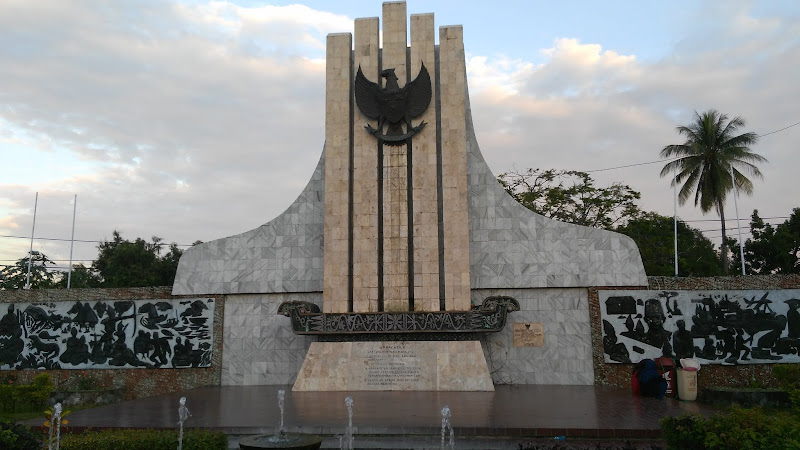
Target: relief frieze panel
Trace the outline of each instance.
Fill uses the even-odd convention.
[[[191,298],[187,299],[75,301],[40,303],[2,303],[0,309],[4,313],[0,319],[0,369],[71,369],[207,367],[211,366],[214,298]]]
[[[667,356],[677,358],[695,358],[706,364],[800,363],[800,290],[782,290],[751,290],[709,291],[602,290],[598,292],[602,322],[604,356],[607,363],[635,363],[643,359]]]

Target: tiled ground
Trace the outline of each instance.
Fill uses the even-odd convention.
[[[439,436],[442,406],[448,405],[452,412],[452,424],[459,439],[481,436],[495,436],[499,438],[528,438],[562,436],[573,438],[656,438],[660,436],[658,419],[667,415],[676,416],[688,411],[709,415],[716,409],[696,402],[684,402],[674,399],[661,400],[633,397],[628,390],[599,386],[497,386],[494,393],[463,392],[353,392],[353,423],[357,439],[374,439],[381,436]],[[232,435],[272,434],[278,426],[281,415],[276,401],[278,389],[286,389],[284,424],[286,430],[332,436],[343,433],[349,417],[344,402],[347,392],[291,392],[291,387],[275,386],[231,386],[199,388],[185,392],[130,401],[115,405],[73,412],[70,417],[70,427],[74,429],[126,427],[137,428],[175,428],[177,421],[178,399],[185,395],[191,415],[185,426],[217,429]]]

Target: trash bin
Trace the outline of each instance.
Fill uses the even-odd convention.
[[[663,356],[655,359],[658,372],[667,382],[667,388],[665,396],[673,398],[677,396],[675,366],[673,358]]]
[[[680,400],[689,401],[695,401],[697,397],[697,375],[698,371],[694,368],[690,367],[688,368],[679,368],[677,372],[678,396]]]

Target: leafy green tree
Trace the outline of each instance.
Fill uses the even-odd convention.
[[[674,276],[674,225],[673,218],[660,215],[654,212],[647,212],[638,217],[630,220],[626,225],[619,227],[615,230],[632,238],[639,248],[646,274],[654,276]],[[678,220],[677,225],[679,276],[714,276],[723,274],[718,256],[711,241],[703,235],[701,231],[688,225],[683,220]]]
[[[788,219],[775,227],[765,222],[759,215],[757,210],[753,211],[750,224],[752,236],[744,242],[744,251],[745,265],[747,273],[764,274],[780,273],[785,274],[800,273],[800,208],[795,208]],[[741,264],[741,258],[738,252],[734,252],[733,262],[737,266]],[[738,246],[735,240],[729,239],[732,246]]]
[[[56,264],[45,255],[45,254],[34,250],[31,254],[32,259],[28,256],[17,261],[14,265],[8,266],[0,270],[0,289],[4,290],[21,289],[25,289],[28,278],[28,265],[29,259],[31,260],[30,275],[30,289],[45,289],[55,287],[58,274],[47,266]]]
[[[73,264],[71,276],[69,276],[70,286],[72,288],[93,288],[102,286],[102,278],[97,272],[90,267],[86,267],[81,263]],[[61,272],[60,277],[56,284],[56,287],[61,288],[67,288],[68,274],[67,272]]]
[[[702,212],[706,213],[712,209],[716,210],[720,218],[722,231],[722,243],[720,251],[723,265],[723,272],[727,273],[729,260],[725,227],[724,206],[726,197],[733,187],[731,176],[732,170],[737,190],[751,195],[754,186],[746,175],[762,178],[762,174],[754,163],[766,162],[765,158],[753,152],[749,147],[757,142],[758,136],[751,132],[736,134],[739,129],[745,126],[745,121],[737,116],[728,122],[728,116],[712,109],[700,114],[695,112],[694,121],[687,126],[677,126],[677,132],[687,138],[683,144],[666,145],[659,154],[665,158],[678,158],[663,166],[660,177],[673,176],[672,185],[680,185],[679,202],[682,206],[693,194],[695,206],[699,205]]]
[[[640,198],[640,193],[623,184],[615,183],[606,188],[594,187],[594,181],[587,172],[529,169],[522,173],[515,171],[499,174],[498,179],[508,193],[520,203],[535,212],[550,218],[566,222],[598,228],[610,229],[638,216],[642,212],[634,202]]]
[[[101,242],[98,246],[99,254],[92,267],[102,277],[102,287],[124,287],[167,286],[173,283],[182,250],[174,243],[167,247],[168,251],[162,256],[162,252],[165,246],[160,238],[153,236],[150,243],[138,237],[134,242],[122,238],[119,232],[115,230],[110,241]]]

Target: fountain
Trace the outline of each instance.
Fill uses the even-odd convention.
[[[250,436],[242,439],[239,444],[241,450],[276,449],[311,450],[317,449],[321,446],[322,440],[319,436],[309,434],[297,433],[288,433],[283,430],[284,426],[284,404],[285,390],[278,390],[277,394],[278,404],[280,411],[280,421],[278,427],[277,434],[271,435],[260,435]]]
[[[451,422],[451,412],[448,406],[446,404],[441,411],[442,418],[441,435],[441,440],[440,449],[445,450],[446,448],[453,450],[455,447],[454,433]],[[445,437],[448,431],[449,433],[449,442],[447,447],[445,445]]]
[[[59,450],[60,444],[60,429],[61,421],[62,407],[61,403],[56,403],[53,408],[49,430],[49,437],[48,450]],[[53,437],[54,429],[56,429],[55,442],[55,446],[53,446]]]
[[[179,433],[178,450],[182,450],[182,444],[184,427],[184,423],[188,418],[191,414],[186,406],[186,397],[181,397],[179,401],[179,407],[178,411],[179,419]]]
[[[347,408],[348,412],[348,424],[346,428],[345,434],[342,441],[340,441],[340,446],[341,450],[353,450],[353,430],[352,419],[353,411],[352,413],[353,402],[352,397],[348,396],[345,399],[345,404]]]

